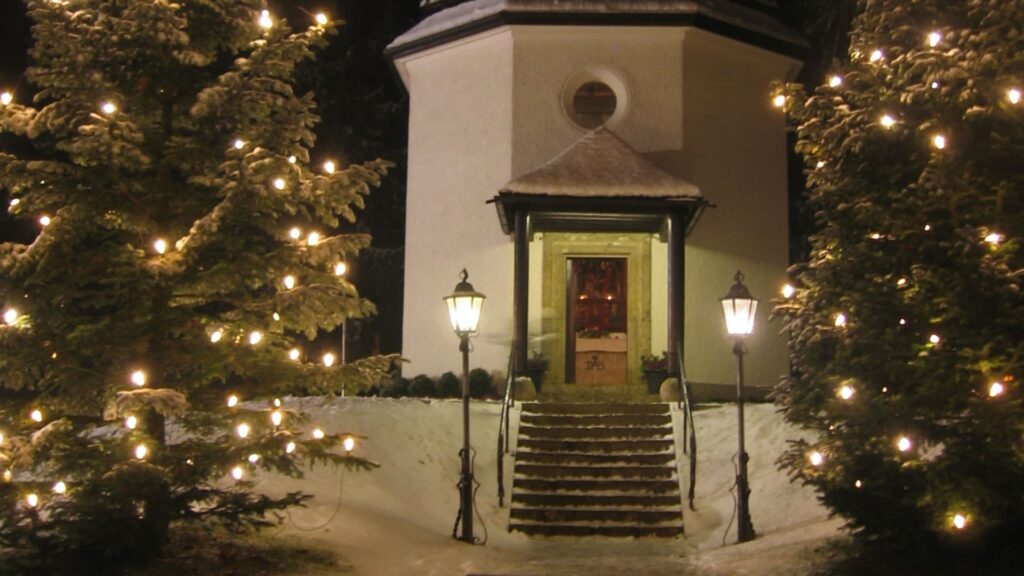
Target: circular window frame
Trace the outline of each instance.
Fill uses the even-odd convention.
[[[616,127],[627,114],[630,106],[630,95],[626,84],[618,73],[606,68],[591,67],[574,73],[567,78],[562,87],[560,100],[563,114],[568,121],[573,127],[582,132],[589,132],[602,127]],[[574,99],[577,92],[582,86],[591,82],[596,82],[604,84],[610,88],[616,97],[616,107],[614,111],[604,124],[595,128],[587,128],[577,123],[574,107]]]

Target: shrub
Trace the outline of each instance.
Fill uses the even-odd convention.
[[[437,393],[439,397],[450,398],[461,396],[461,382],[460,378],[450,371],[442,374],[437,383]]]
[[[398,377],[393,380],[391,384],[383,388],[381,396],[388,398],[401,398],[409,395],[410,386],[410,382],[407,378]]]
[[[487,370],[480,368],[476,368],[470,371],[469,380],[470,396],[474,398],[481,398],[493,394],[493,383],[491,374]]]
[[[409,386],[409,395],[416,397],[432,397],[436,395],[437,387],[433,379],[423,373],[413,378]]]

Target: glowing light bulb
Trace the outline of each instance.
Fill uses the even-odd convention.
[[[12,209],[13,208],[17,206],[21,203],[21,200],[17,198],[14,198],[10,200],[9,205]]]
[[[54,484],[52,488],[52,492],[59,495],[63,495],[67,492],[67,488],[66,483],[62,481],[59,481]]]
[[[273,186],[278,190],[284,190],[286,186],[286,181],[282,178],[277,178],[273,180]]]
[[[315,17],[316,24],[320,26],[325,26],[328,22],[328,17],[323,13],[318,13]]]
[[[328,352],[323,355],[322,359],[324,366],[328,367],[328,368],[333,366],[335,362],[335,354]]]
[[[271,413],[271,420],[274,426],[280,426],[283,420],[283,414],[279,411],[276,410]]]
[[[12,103],[13,99],[12,93],[8,91],[4,91],[3,93],[0,93],[0,105],[7,106]]]
[[[940,87],[940,83],[937,81],[933,81],[930,85],[931,88],[933,89],[937,89]]]
[[[41,423],[43,419],[43,413],[38,409],[33,409],[30,414],[30,419],[35,422]]]
[[[896,283],[897,287],[902,287],[906,285],[907,283],[907,279],[905,278],[899,278]]]
[[[883,128],[890,129],[895,125],[896,121],[890,114],[885,114],[881,116],[879,121]]]
[[[280,321],[281,319],[281,317],[279,313],[276,312],[272,314],[272,319],[276,322]]]
[[[847,319],[846,314],[840,313],[835,316],[834,323],[835,327],[844,327],[847,323]]]
[[[863,485],[862,481],[860,480],[856,480],[854,484],[856,488],[861,488]]]
[[[240,423],[236,428],[236,432],[239,437],[244,439],[249,435],[250,431],[250,426],[245,423]]]
[[[236,139],[233,144],[233,145],[235,149],[240,150],[244,148],[245,147],[245,143],[244,141],[240,139]]]
[[[298,348],[294,348],[289,351],[288,356],[290,360],[294,361],[298,361],[301,355],[301,351]]]
[[[880,233],[873,233],[869,235],[870,238],[874,240],[878,240],[882,237]]]
[[[159,254],[164,254],[167,250],[167,242],[163,239],[156,239],[153,244],[154,250]]]
[[[278,408],[279,408],[282,406],[282,402],[280,398],[275,398],[273,401],[273,405]]]
[[[990,384],[988,391],[988,395],[993,398],[997,397],[1001,395],[1005,392],[1005,387],[1003,383],[997,381]]]
[[[101,109],[102,112],[107,115],[111,115],[117,112],[117,107],[114,103],[110,102],[106,102],[102,104]]]
[[[39,218],[38,222],[44,227],[48,226],[52,221],[51,217],[48,216],[48,215],[44,215]]]
[[[907,322],[906,323],[906,319],[901,318],[899,322],[899,323],[901,326],[905,326]]]
[[[320,440],[324,438],[325,434],[323,430],[319,428],[317,428],[312,431],[312,435],[314,439]]]
[[[355,446],[355,440],[352,436],[347,436],[343,441],[343,447],[347,452],[351,452]]]
[[[294,452],[296,450],[296,446],[295,442],[288,442],[286,445],[285,449],[286,453],[290,454]]]
[[[3,433],[1,431],[0,434],[0,444],[1,446],[4,442],[5,437]]]
[[[295,164],[297,161],[297,157],[294,155],[290,155],[287,159],[287,161],[291,164]]]
[[[944,135],[940,134],[935,134],[932,139],[932,145],[937,149],[941,150],[946,148],[947,143],[947,139]]]
[[[791,298],[795,293],[795,288],[789,284],[785,284],[781,290],[781,294],[782,294],[784,298]]]
[[[319,233],[314,231],[309,233],[307,237],[307,244],[310,246],[314,246],[318,245],[320,241],[320,237]]]
[[[145,459],[149,451],[146,445],[140,444],[135,447],[134,454],[137,459],[141,460]]]
[[[231,471],[231,476],[236,480],[241,480],[244,476],[244,469],[240,466],[235,466]]]
[[[19,314],[16,309],[12,308],[8,308],[4,313],[3,318],[5,323],[9,325],[13,324],[18,320]]]
[[[334,274],[337,276],[344,276],[347,272],[347,264],[343,262],[337,262],[334,267]]]
[[[849,385],[845,385],[840,388],[839,393],[840,397],[844,400],[849,400],[853,397],[855,393],[855,389]]]
[[[283,284],[286,289],[290,290],[294,288],[296,284],[296,280],[294,276],[290,275],[286,275],[283,280]]]
[[[773,106],[777,108],[783,108],[786,103],[786,96],[782,94],[778,94],[773,97],[772,102]]]
[[[227,399],[227,406],[232,408],[237,406],[239,402],[239,397],[234,394],[230,394]]]
[[[328,174],[334,174],[336,171],[336,166],[334,162],[330,160],[326,160],[322,165],[324,172]]]
[[[217,343],[222,339],[223,335],[223,330],[217,329],[210,334],[210,341],[213,343]]]
[[[940,43],[942,39],[942,34],[936,31],[932,31],[934,32],[929,33],[927,37],[927,42],[929,46],[934,48]]]
[[[6,482],[10,482],[12,479],[13,475],[10,469],[5,469],[2,476],[5,483]]]
[[[129,430],[133,430],[137,428],[138,422],[138,418],[133,415],[129,415],[125,420],[125,427],[129,429]]]
[[[258,462],[261,458],[259,454],[253,453],[248,456],[248,460],[249,462],[254,464]]]
[[[958,513],[953,516],[952,523],[956,529],[960,530],[964,529],[967,525],[967,518],[963,515]]]
[[[145,385],[147,381],[147,375],[145,371],[141,370],[135,370],[130,377],[131,382],[135,385],[141,387]]]
[[[825,166],[827,162],[820,160],[816,162],[816,169],[820,169],[819,170]]]
[[[912,443],[910,439],[906,436],[902,436],[898,439],[897,446],[900,452],[905,452],[909,451],[912,447]]]
[[[261,342],[263,337],[262,333],[259,331],[254,331],[250,333],[248,340],[250,344],[255,346]]]
[[[1012,104],[1020,104],[1022,97],[1022,91],[1018,88],[1012,88],[1007,91],[1007,97],[1008,101]]]
[[[940,343],[941,339],[937,334],[931,334],[929,337],[929,342],[934,345],[938,345]]]
[[[809,456],[810,463],[815,466],[820,466],[824,461],[824,457],[819,451],[813,451]]]
[[[842,77],[838,75],[834,75],[829,78],[828,85],[832,88],[838,87],[842,85],[843,81]]]
[[[302,233],[301,229],[297,227],[294,227],[290,229],[288,234],[291,239],[296,240],[300,238]]]
[[[259,17],[258,22],[259,26],[267,31],[273,27],[273,20],[268,10],[262,10]]]
[[[869,58],[870,62],[878,62],[884,58],[884,53],[879,49],[874,49],[870,54]]]
[[[39,503],[39,499],[38,495],[34,493],[31,493],[26,496],[26,503],[29,507],[33,508],[37,507]]]
[[[988,243],[994,246],[999,244],[1002,240],[1002,235],[996,232],[992,232],[987,235],[984,240]]]

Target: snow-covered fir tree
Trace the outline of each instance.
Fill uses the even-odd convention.
[[[38,222],[38,236],[32,243],[0,245],[0,292],[4,313],[0,336],[0,549],[66,557],[97,565],[160,555],[172,523],[211,519],[236,527],[262,525],[274,511],[302,503],[303,494],[270,497],[255,493],[253,479],[270,471],[299,476],[305,463],[322,462],[365,468],[371,463],[334,448],[344,436],[327,434],[277,399],[289,393],[332,394],[345,385],[350,393],[376,382],[392,359],[374,358],[340,365],[333,353],[308,347],[318,333],[375,311],[344,277],[346,263],[371,241],[366,235],[336,233],[343,221],[353,222],[365,196],[387,170],[383,161],[342,167],[314,154],[315,103],[310,95],[296,93],[294,70],[326,42],[336,23],[317,13],[295,33],[260,0],[28,0],[33,39],[27,87],[2,92],[0,129],[19,138],[25,153],[0,153],[0,183],[14,216]]]
[[[797,86],[779,87],[773,98],[797,126],[798,148],[806,163],[808,200],[817,218],[810,260],[791,269],[794,284],[777,303],[776,313],[785,318],[793,354],[793,375],[778,388],[787,419],[818,431],[818,441],[796,443],[780,462],[817,489],[824,503],[847,520],[859,534],[874,541],[897,544],[992,546],[1020,533],[1024,516],[1024,386],[1024,253],[1024,172],[1019,167],[1024,151],[1024,2],[1018,0],[861,0],[851,39],[849,59],[808,96]]]

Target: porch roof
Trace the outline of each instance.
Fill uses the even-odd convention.
[[[499,195],[515,194],[549,196],[590,197],[677,198],[698,199],[703,197],[697,187],[662,170],[609,130],[602,127],[588,133],[540,168],[511,180],[500,189]]]

